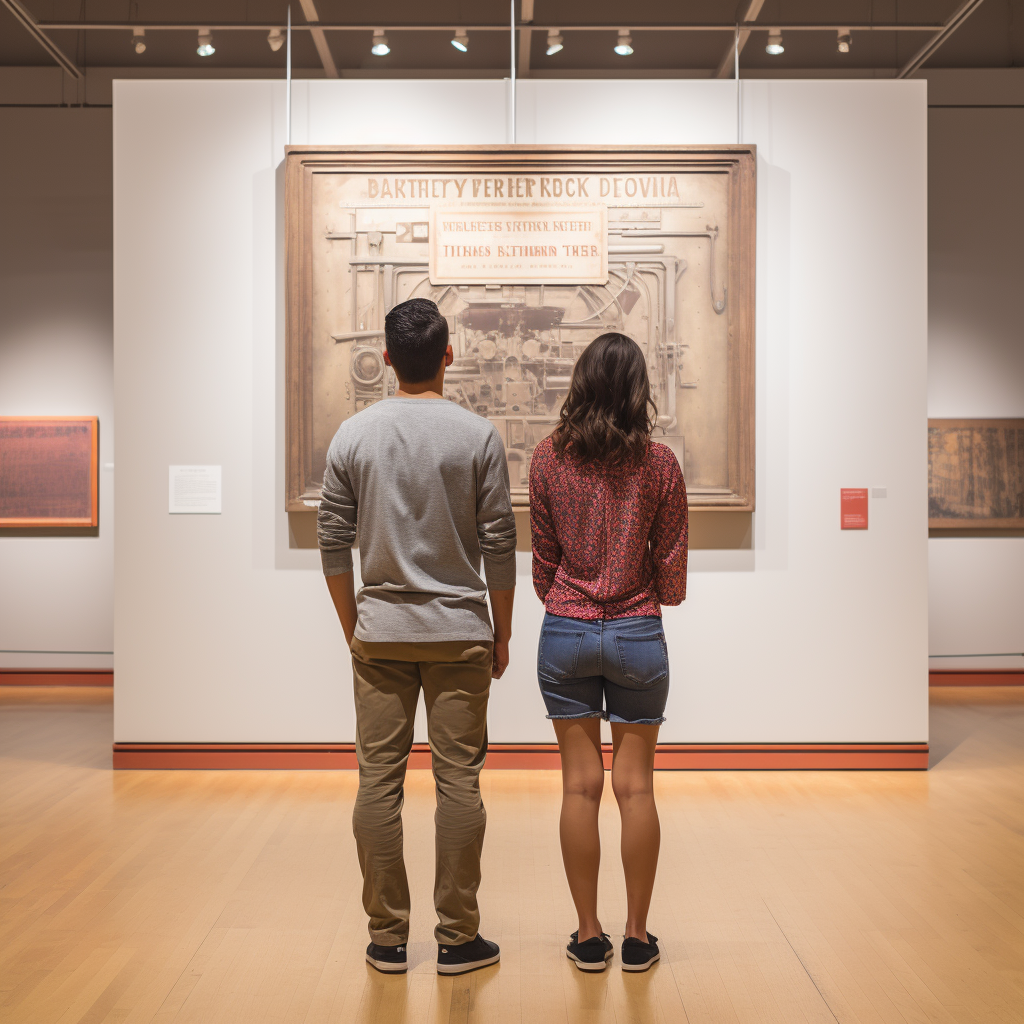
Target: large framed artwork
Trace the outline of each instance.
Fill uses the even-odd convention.
[[[433,299],[448,319],[455,360],[446,375],[444,396],[492,422],[504,441],[515,504],[528,504],[528,472],[533,449],[555,426],[576,360],[592,339],[609,330],[630,334],[645,352],[659,414],[655,438],[671,446],[683,467],[691,507],[748,511],[754,508],[754,383],[755,149],[751,146],[626,147],[548,146],[347,147],[293,146],[287,150],[286,191],[287,395],[287,509],[295,512],[318,505],[328,445],[342,421],[394,393],[396,380],[383,361],[385,313],[414,295]]]
[[[62,417],[0,417],[0,528],[45,527],[94,527],[98,525],[98,418],[89,416],[66,416]]]
[[[929,473],[929,529],[1024,529],[1024,419],[930,419],[928,423]]]

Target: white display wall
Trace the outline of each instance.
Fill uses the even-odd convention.
[[[757,505],[747,546],[694,550],[686,605],[665,611],[673,680],[663,740],[682,742],[919,742],[927,739],[926,306],[926,96],[921,82],[743,82],[741,140],[758,144]],[[118,425],[115,740],[122,742],[342,742],[354,738],[348,655],[313,550],[298,547],[284,504],[282,186],[285,84],[278,82],[115,82],[114,101],[115,305],[115,405]],[[735,143],[738,117],[733,82],[679,81],[526,81],[519,85],[519,143]],[[339,81],[294,84],[294,143],[481,143],[506,141],[508,101],[504,82]],[[492,693],[489,734],[495,742],[552,740],[533,672],[542,607],[531,590],[529,552],[521,551],[512,664]],[[167,514],[167,465],[222,464],[224,513],[215,517]],[[839,531],[839,488],[884,487],[888,497],[871,502],[869,531]]]

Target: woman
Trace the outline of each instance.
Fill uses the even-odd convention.
[[[614,949],[597,916],[597,890],[600,850],[598,815],[604,779],[600,732],[601,718],[610,720],[613,741],[612,786],[621,813],[621,853],[626,882],[627,916],[621,952],[623,970],[646,971],[660,956],[656,937],[645,929],[660,847],[660,828],[653,790],[654,752],[668,694],[669,672],[660,605],[678,605],[685,597],[687,546],[687,502],[682,472],[671,449],[650,439],[656,416],[644,356],[637,343],[622,334],[608,333],[591,342],[577,362],[557,427],[536,449],[531,463],[530,486],[534,587],[546,607],[538,654],[539,685],[560,746],[563,783],[560,834],[563,861],[579,921],[566,952],[581,970],[602,971]]]

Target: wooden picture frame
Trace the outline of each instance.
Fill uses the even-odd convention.
[[[608,229],[608,252],[618,296],[631,287],[643,294],[637,306],[616,311],[623,323],[633,316],[631,335],[646,329],[649,366],[669,367],[658,380],[664,422],[658,429],[683,464],[691,508],[752,512],[755,498],[754,330],[756,198],[756,150],[754,146],[289,146],[286,153],[285,216],[286,300],[286,510],[309,511],[317,506],[329,439],[345,417],[394,391],[382,359],[384,313],[404,297],[397,267],[415,266],[424,285],[420,291],[439,301],[455,335],[471,313],[484,324],[480,297],[460,298],[470,286],[494,290],[493,306],[505,310],[519,303],[521,325],[550,308],[555,288],[571,289],[568,279],[546,287],[535,279],[452,286],[450,266],[433,277],[437,204],[455,203],[455,184],[485,183],[474,203],[497,200],[483,190],[491,179],[520,205],[527,190],[536,201],[544,182],[576,181],[567,210],[586,198]],[[521,379],[502,378],[507,385],[500,407],[486,383],[467,385],[457,396],[446,394],[492,420],[505,435],[515,505],[527,505],[525,478],[535,439],[552,426],[560,401],[550,382],[569,379],[520,369]],[[569,367],[591,337],[577,341],[581,320],[563,308],[555,339],[535,322],[518,332],[535,331],[533,351],[555,352]],[[494,347],[474,365],[510,356]],[[662,284],[648,266],[662,252]],[[513,327],[498,326],[498,341],[504,343]],[[522,397],[535,403],[523,412],[513,402]],[[608,279],[609,302],[619,302]],[[478,339],[486,328],[464,330]],[[629,259],[618,252],[651,253]]]
[[[1000,418],[996,419],[928,419],[929,480],[929,529],[975,529],[979,530],[1024,529],[1024,419]]]
[[[57,417],[0,417],[0,528],[67,527],[96,527],[98,523],[98,416],[61,416]]]

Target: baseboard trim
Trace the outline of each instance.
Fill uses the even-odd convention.
[[[928,766],[928,744],[922,743],[834,744],[662,744],[655,754],[655,768],[671,770],[925,770]],[[357,768],[354,744],[288,744],[114,743],[113,764],[114,769],[262,769],[349,770]],[[561,766],[556,744],[490,744],[486,766],[491,769],[557,769]],[[413,769],[430,768],[430,752],[426,744],[415,744],[408,765]],[[611,767],[611,747],[605,744],[603,751],[606,769]]]
[[[105,669],[19,669],[0,668],[0,686],[113,686],[113,670]]]
[[[1024,685],[1024,670],[1008,669],[947,670],[940,669],[929,671],[929,686],[1005,686]]]

